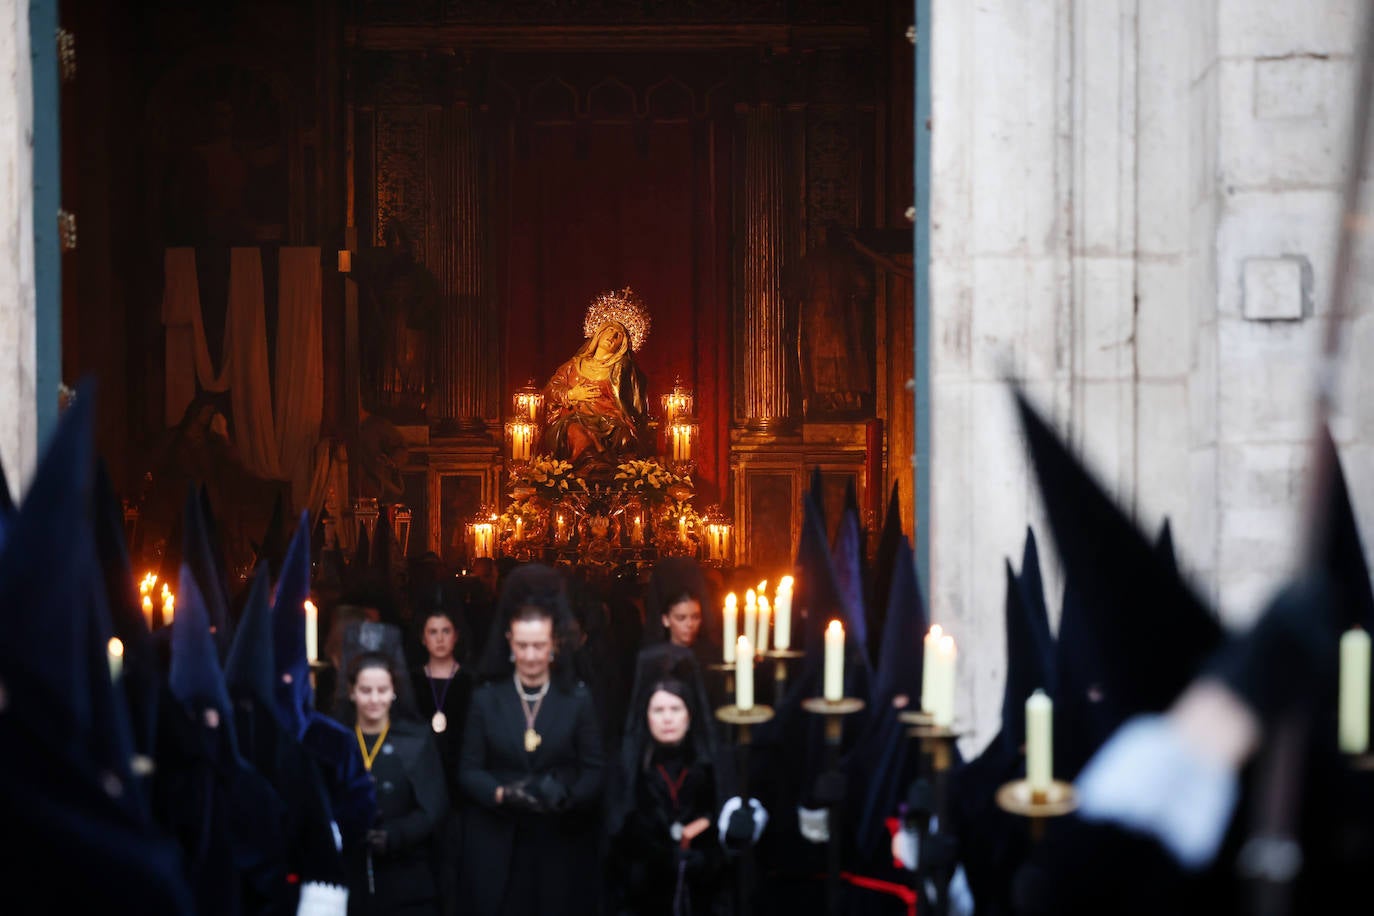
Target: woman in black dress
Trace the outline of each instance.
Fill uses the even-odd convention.
[[[713,705],[722,705],[733,700],[727,694],[723,672],[713,672],[710,667],[723,661],[720,632],[722,612],[697,560],[685,557],[667,557],[658,561],[652,572],[646,597],[644,645],[648,646],[666,642],[689,649],[695,658]],[[765,692],[765,701],[768,684],[759,685]]]
[[[599,888],[595,859],[596,813],[602,789],[603,752],[591,694],[560,662],[570,654],[560,641],[571,625],[567,599],[560,575],[546,566],[532,564],[513,571],[502,590],[499,625],[493,632],[480,673],[489,679],[474,691],[462,746],[459,779],[467,801],[460,896],[474,916],[557,916],[595,911]]]
[[[696,665],[688,649],[674,644],[661,644],[642,651],[621,756],[615,773],[607,823],[609,846],[607,877],[612,916],[701,916],[721,912],[726,903],[724,875],[726,856],[719,839],[717,820],[721,805],[730,794],[725,786],[705,694]]]
[[[349,662],[349,697],[355,712],[354,730],[362,757],[376,785],[378,817],[368,834],[365,847],[351,862],[349,914],[436,914],[437,893],[429,856],[433,832],[447,810],[448,802],[442,765],[427,726],[391,715],[396,696],[396,673],[388,656],[366,651]]]
[[[425,664],[411,673],[420,721],[428,724],[439,752],[447,785],[451,808],[437,832],[434,848],[442,911],[447,916],[455,916],[460,910],[458,903],[458,865],[461,853],[461,788],[458,783],[460,749],[473,686],[469,666],[459,660],[465,659],[463,631],[453,612],[442,607],[427,611],[420,620],[420,637],[426,652]]]

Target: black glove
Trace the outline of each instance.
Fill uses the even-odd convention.
[[[513,810],[535,813],[544,813],[546,809],[541,799],[530,791],[524,781],[504,786],[502,790],[502,805]]]
[[[529,791],[542,805],[546,811],[559,812],[566,809],[570,800],[568,790],[558,779],[551,774],[547,773],[541,776],[529,786]]]
[[[385,853],[387,849],[388,835],[386,830],[375,828],[368,831],[366,835],[366,840],[368,848],[373,854],[381,854]]]

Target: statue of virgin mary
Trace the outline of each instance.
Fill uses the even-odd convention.
[[[639,455],[647,438],[646,378],[634,363],[632,354],[641,347],[651,321],[639,298],[628,288],[599,296],[589,307],[584,324],[585,340],[573,356],[558,368],[544,388],[545,415],[543,437],[544,450],[555,457],[571,462],[579,476],[611,471],[624,459]]]

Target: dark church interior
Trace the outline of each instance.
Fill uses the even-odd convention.
[[[233,0],[214,4],[73,2],[61,4],[62,26],[78,36],[80,77],[62,84],[62,206],[79,215],[80,241],[62,257],[62,365],[69,381],[91,373],[99,382],[98,444],[124,503],[132,553],[152,570],[162,565],[188,482],[206,484],[234,576],[245,582],[274,506],[329,514],[348,548],[360,497],[409,512],[405,553],[462,568],[471,557],[463,526],[477,511],[507,502],[511,396],[530,382],[539,387],[582,340],[583,309],[600,293],[632,286],[653,322],[636,359],[653,409],[676,384],[694,396],[694,506],[734,522],[730,563],[768,570],[789,566],[801,526],[799,497],[817,468],[833,520],[851,487],[873,532],[893,483],[910,493],[912,336],[911,251],[913,51],[906,5],[869,0],[689,0],[679,1]]]

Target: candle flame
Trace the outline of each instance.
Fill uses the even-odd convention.
[[[838,633],[843,634],[843,627],[841,623],[838,619],[832,619],[829,623],[827,629],[827,633]]]
[[[940,638],[939,643],[939,648],[942,653],[953,654],[955,650],[955,643],[952,636],[945,635]]]
[[[761,595],[766,593],[767,589],[768,580],[765,579],[760,582],[756,592]]]
[[[791,592],[794,587],[794,576],[786,575],[781,578],[778,585],[778,592],[780,593],[784,591]]]
[[[304,608],[307,614],[315,614],[319,611],[317,607],[311,600],[307,599],[304,602]]]
[[[929,629],[929,634],[932,639],[938,642],[943,637],[943,629],[939,624],[935,624]]]
[[[732,592],[727,594],[725,601],[726,608],[735,608],[737,605],[737,598],[736,593]]]
[[[122,641],[117,637],[109,638],[107,651],[109,656],[118,658],[123,656],[124,652],[124,647]]]

